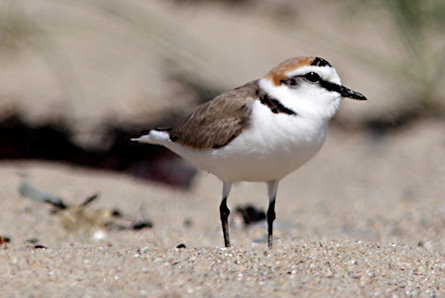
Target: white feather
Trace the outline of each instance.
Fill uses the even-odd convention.
[[[147,143],[154,144],[165,145],[171,142],[169,135],[166,131],[151,130],[148,134],[140,136],[139,138],[132,138],[131,141],[136,141],[142,143]]]
[[[328,127],[327,120],[312,117],[306,117],[272,113],[270,109],[256,100],[253,106],[250,126],[229,144],[219,149],[215,149],[200,151],[181,146],[175,143],[171,143],[166,147],[188,160],[195,165],[215,175],[223,181],[227,182],[248,181],[268,181],[281,179],[301,166],[318,152],[324,141]]]

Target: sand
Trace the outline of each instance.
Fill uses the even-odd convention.
[[[233,215],[231,223],[232,248],[224,249],[218,213],[221,183],[210,174],[199,172],[190,190],[184,191],[114,173],[97,171],[54,163],[28,162],[4,162],[0,164],[1,187],[0,234],[12,240],[0,247],[0,287],[4,297],[25,296],[43,297],[58,296],[145,296],[149,297],[210,296],[382,296],[445,296],[445,233],[444,168],[445,138],[442,121],[425,120],[403,130],[378,137],[366,133],[346,132],[334,127],[330,132],[324,148],[312,161],[282,181],[278,192],[274,247],[268,250],[265,240],[265,222],[246,227]],[[21,196],[18,189],[23,180],[44,191],[62,197],[70,205],[77,205],[96,191],[100,196],[87,210],[109,210],[116,208],[135,219],[149,219],[154,225],[151,229],[133,230],[110,230],[92,225],[80,225],[72,231],[62,227],[63,212],[51,214],[50,207]],[[233,214],[236,206],[250,203],[263,210],[267,206],[266,189],[263,184],[243,183],[234,187],[228,202]],[[185,248],[175,248],[184,243]],[[46,248],[34,248],[39,244]]]
[[[20,296],[111,296],[115,297],[132,296],[165,296],[169,297],[192,296],[245,296],[256,297],[297,295],[302,296],[420,296],[443,295],[444,262],[442,258],[437,254],[421,248],[398,244],[383,245],[348,241],[343,242],[329,241],[316,242],[292,241],[270,250],[263,247],[205,248],[166,249],[148,248],[117,248],[105,246],[74,246],[34,250],[25,248],[3,251],[1,255],[2,264],[7,264],[8,281],[2,287],[4,293]]]

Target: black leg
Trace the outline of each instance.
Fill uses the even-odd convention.
[[[274,197],[271,201],[270,199],[269,206],[267,212],[268,233],[268,247],[271,248],[272,248],[273,242],[273,221],[274,221],[276,217],[275,212],[275,199]]]
[[[273,221],[274,221],[276,217],[275,212],[275,204],[277,192],[278,188],[279,180],[273,180],[267,182],[268,188],[269,204],[267,212],[268,234],[268,247],[272,249],[273,241]]]
[[[220,215],[222,226],[224,238],[225,247],[230,247],[230,242],[228,224],[228,219],[230,212],[230,211],[227,206],[227,199],[228,198],[224,197],[220,205]]]

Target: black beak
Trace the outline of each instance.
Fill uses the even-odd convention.
[[[340,93],[342,97],[349,98],[357,100],[367,100],[367,98],[362,94],[358,92],[352,90],[344,86],[339,86],[338,90],[335,90]]]
[[[367,100],[367,98],[362,94],[358,92],[352,90],[344,86],[338,85],[321,79],[320,83],[321,87],[322,87],[329,91],[334,91],[339,93],[342,97],[349,98],[357,100]]]

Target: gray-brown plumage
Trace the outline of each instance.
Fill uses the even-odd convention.
[[[202,105],[193,113],[173,127],[167,130],[172,141],[180,143],[182,145],[201,150],[221,148],[229,143],[241,133],[241,131],[249,125],[249,118],[253,102],[258,99],[258,82],[254,81],[233,90],[229,91]]]

